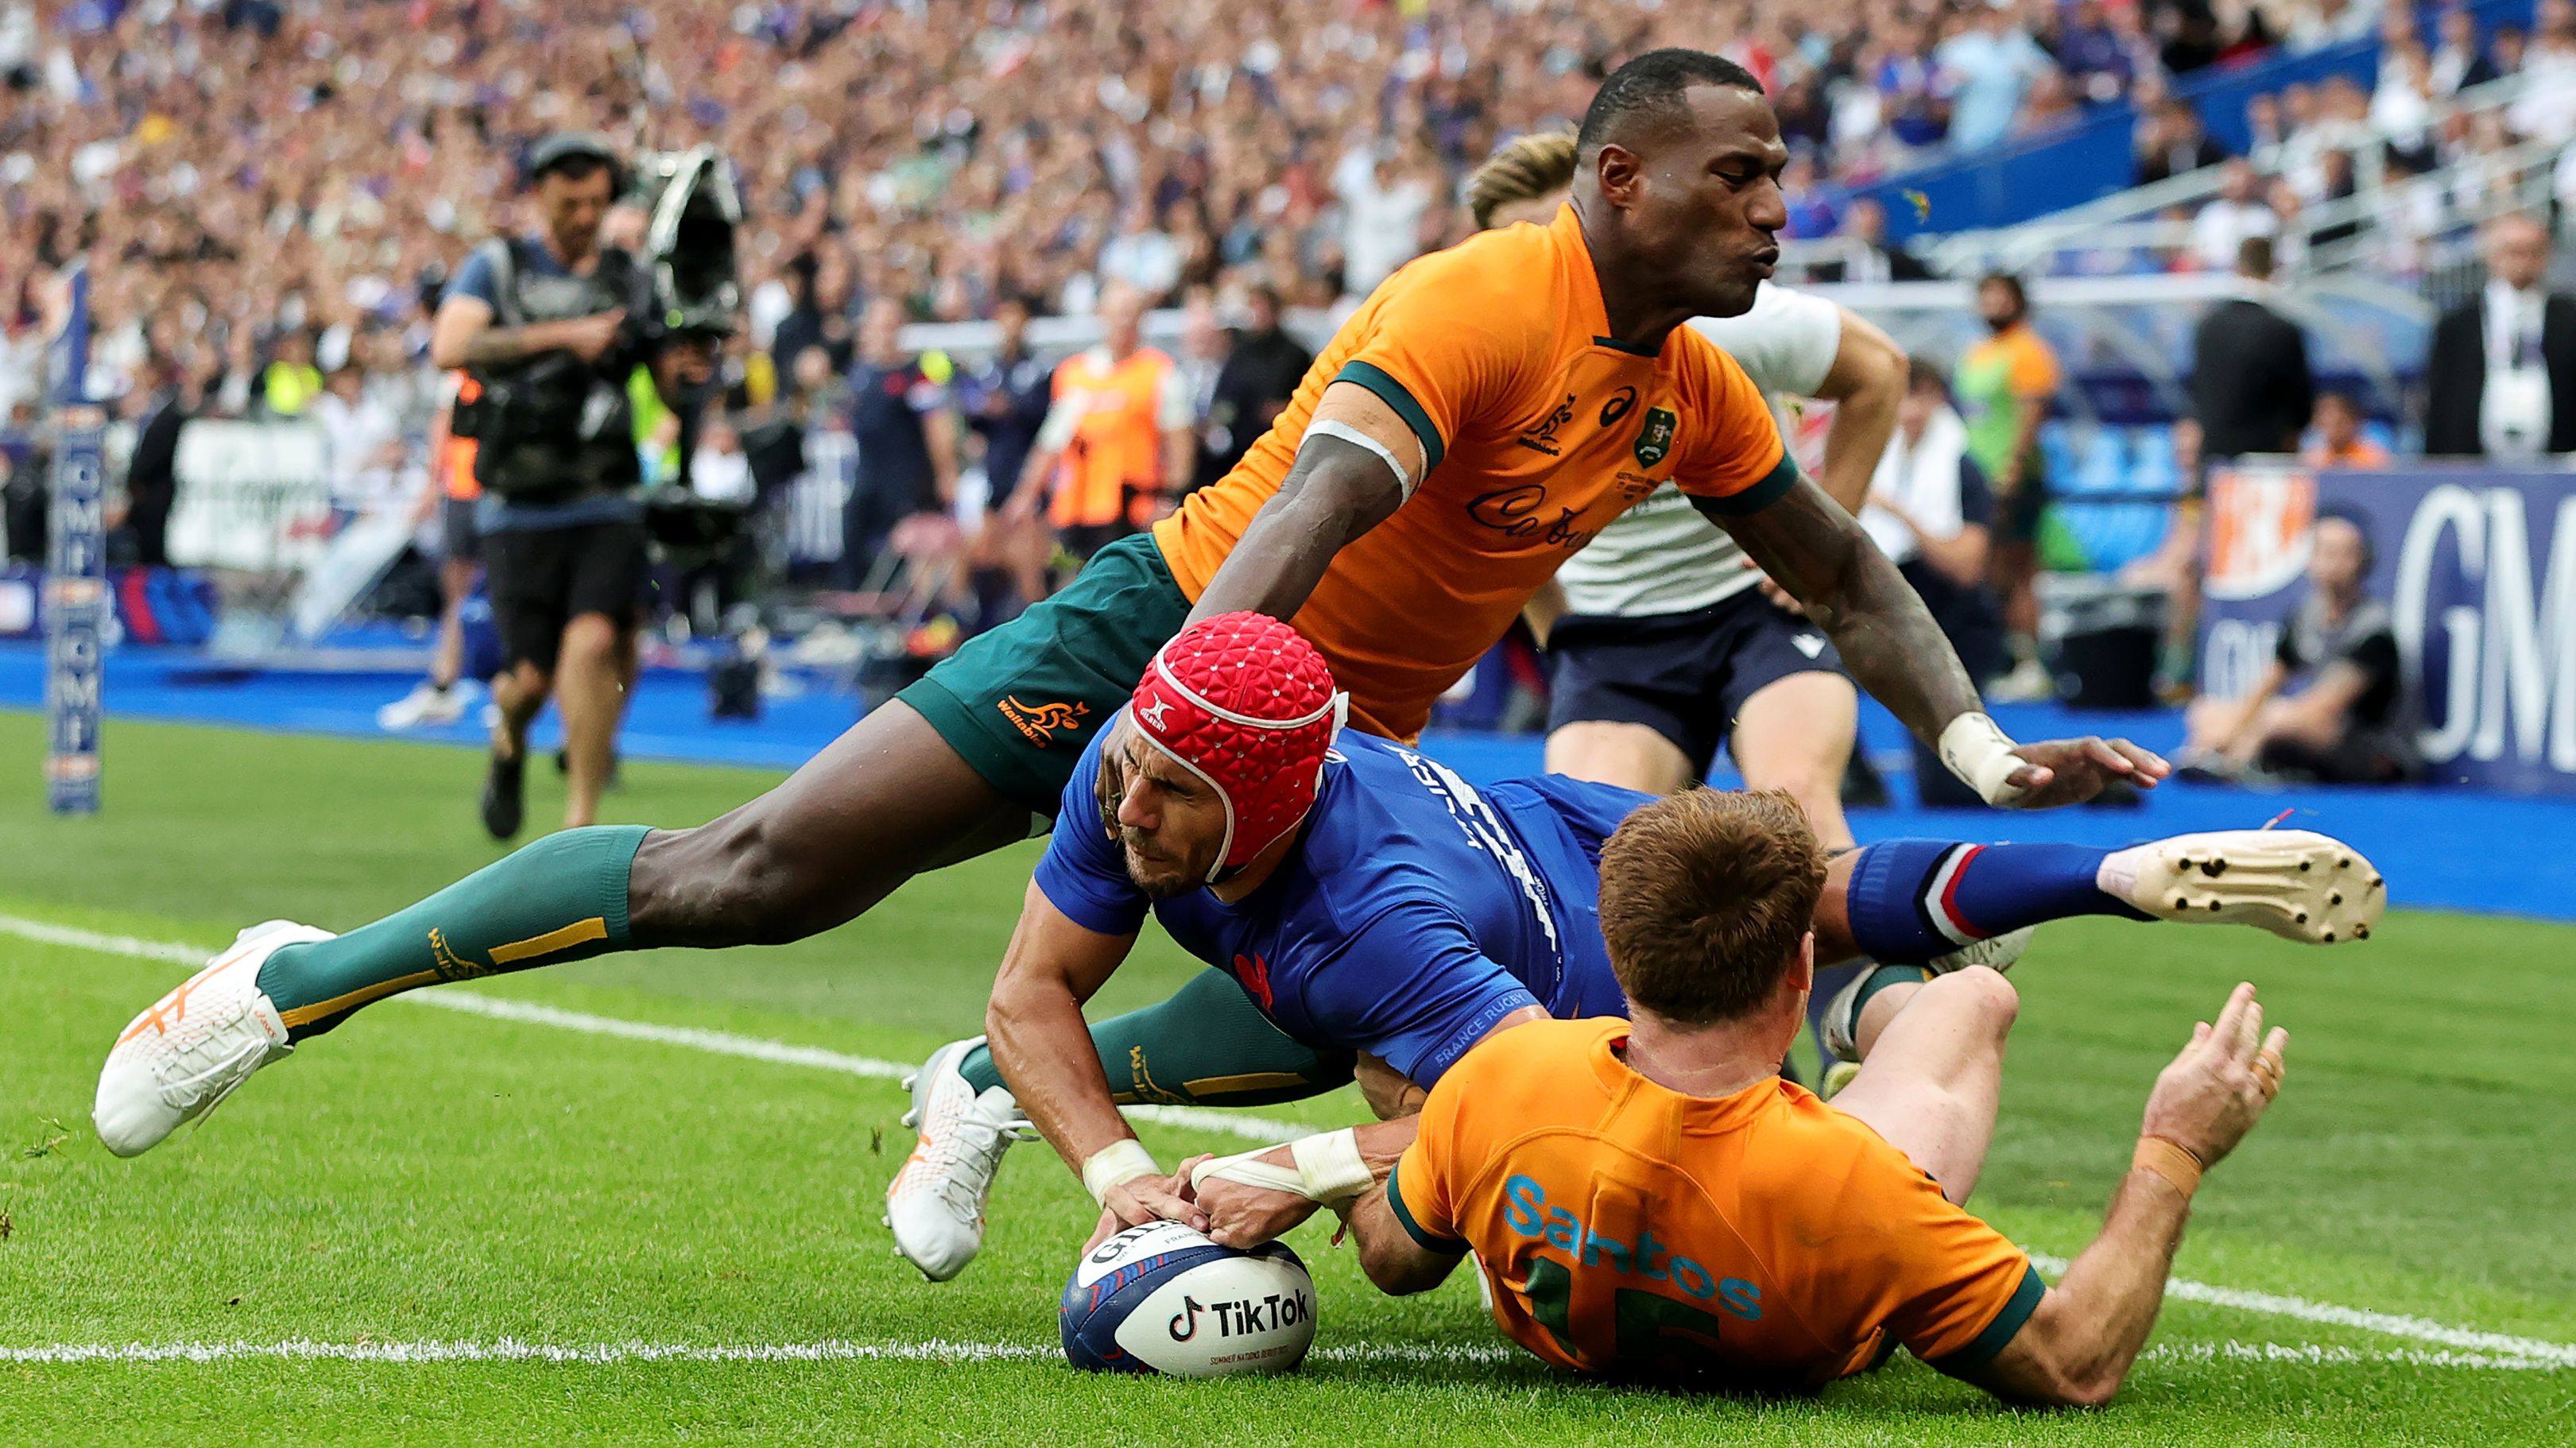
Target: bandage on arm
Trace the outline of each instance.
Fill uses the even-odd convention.
[[[1342,1207],[1368,1189],[1378,1177],[1362,1155],[1355,1128],[1304,1137],[1287,1145],[1292,1163],[1284,1166],[1264,1159],[1280,1149],[1265,1148],[1202,1162],[1192,1173],[1193,1189],[1212,1178],[1299,1196],[1329,1206]]]
[[[1946,767],[1990,805],[2003,806],[2018,800],[2026,791],[2007,782],[2026,762],[2013,752],[2017,745],[1988,715],[1980,711],[1959,714],[1945,726],[1939,740],[1939,752]]]
[[[1162,1175],[1159,1165],[1138,1140],[1123,1138],[1094,1153],[1084,1161],[1081,1172],[1084,1186],[1096,1204],[1104,1205],[1107,1192],[1114,1187],[1140,1177]]]

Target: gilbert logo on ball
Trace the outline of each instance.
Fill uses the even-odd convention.
[[[1060,1303],[1060,1329],[1067,1360],[1083,1370],[1206,1376],[1288,1372],[1300,1365],[1315,1335],[1315,1303],[1312,1279],[1293,1250],[1276,1241],[1249,1251],[1226,1248],[1180,1223],[1163,1222],[1127,1229],[1084,1256],[1077,1265]]]

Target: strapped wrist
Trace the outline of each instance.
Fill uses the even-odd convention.
[[[1979,710],[1958,715],[1943,729],[1937,749],[1946,767],[1990,805],[2001,806],[2017,801],[2025,791],[2007,782],[2026,762],[2013,753],[2016,744],[1989,715]]]
[[[1083,1185],[1096,1203],[1104,1205],[1107,1191],[1120,1184],[1143,1176],[1160,1175],[1159,1166],[1141,1142],[1131,1137],[1118,1140],[1087,1158],[1081,1166]]]
[[[2196,1153],[2169,1138],[2156,1135],[2144,1135],[2139,1140],[2133,1154],[2132,1170],[2143,1170],[2165,1179],[2188,1199],[2194,1194],[2207,1166]]]

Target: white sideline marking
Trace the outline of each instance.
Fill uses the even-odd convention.
[[[898,1080],[917,1066],[723,1031],[639,1022],[484,995],[453,987],[406,993],[397,999],[416,1005],[591,1034],[646,1041],[771,1063],[806,1067],[874,1079]],[[202,947],[96,932],[0,913],[0,932],[39,943],[200,967],[216,952]],[[1269,1145],[1307,1135],[1307,1127],[1232,1111],[1182,1105],[1140,1105],[1123,1108],[1130,1117],[1161,1124],[1214,1131]]]
[[[2167,1297],[2413,1339],[2471,1352],[2544,1362],[2559,1367],[2576,1367],[2576,1345],[2450,1326],[2419,1317],[2352,1308],[2290,1296],[2228,1288],[2177,1278],[2168,1280]],[[2067,1259],[2032,1252],[2030,1261],[2044,1273],[2060,1277],[2069,1265]]]
[[[913,1069],[909,1065],[728,1032],[639,1022],[499,998],[449,987],[408,993],[397,998],[420,1005],[492,1018],[677,1046],[724,1055],[879,1079],[896,1079]],[[2241,1290],[2175,1278],[2166,1285],[2171,1298],[2408,1338],[2495,1360],[2468,1365],[2576,1367],[2576,1345],[2456,1327],[2423,1318],[2347,1307],[2278,1294]],[[213,953],[199,947],[96,932],[0,913],[0,932],[40,943],[195,966]],[[1124,1108],[1130,1116],[1164,1124],[1210,1130],[1268,1143],[1290,1140],[1307,1132],[1303,1126],[1206,1107],[1142,1105]],[[2060,1277],[2070,1264],[2063,1258],[2032,1251],[2031,1260],[2043,1273]],[[893,1348],[842,1343],[838,1346],[885,1355]],[[481,1346],[495,1352],[511,1341]],[[676,1351],[736,1351],[732,1349],[672,1349]]]
[[[1003,1361],[1054,1361],[1062,1355],[1058,1345],[940,1340],[873,1343],[835,1339],[783,1344],[701,1345],[632,1341],[584,1344],[536,1343],[505,1337],[490,1341],[453,1340],[332,1342],[301,1338],[265,1343],[242,1341],[51,1345],[0,1349],[0,1363],[30,1365],[298,1360],[394,1365],[525,1362],[605,1366],[635,1363],[918,1362],[963,1364]],[[2363,1350],[2345,1346],[2230,1341],[2159,1346],[2141,1355],[2141,1362],[2236,1362],[2311,1366],[2387,1364],[2498,1371],[2564,1371],[2566,1363],[2529,1357],[2410,1349]],[[1371,1365],[1501,1364],[1524,1356],[1501,1344],[1358,1344],[1320,1346],[1309,1353],[1309,1361]]]

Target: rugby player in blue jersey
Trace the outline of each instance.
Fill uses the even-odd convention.
[[[1343,706],[1323,659],[1292,627],[1264,615],[1237,612],[1196,623],[1159,651],[1128,706],[1092,740],[1066,788],[1059,826],[1030,886],[987,1013],[990,1042],[958,1042],[934,1056],[913,1083],[919,1146],[888,1191],[898,1251],[936,1281],[955,1275],[981,1248],[984,1203],[1000,1154],[1024,1125],[1043,1133],[1111,1217],[1126,1224],[1196,1215],[1119,1116],[1118,1099],[1244,1104],[1314,1095],[1349,1081],[1356,1067],[1381,1113],[1402,1113],[1478,1040],[1526,1020],[1626,1014],[1597,923],[1601,845],[1650,795],[1551,775],[1475,787],[1419,751],[1339,727]],[[2081,914],[2252,925],[2303,942],[2363,938],[2385,902],[2377,873],[2349,846],[2309,832],[2240,831],[2176,837],[2116,851],[2069,845],[1886,840],[1835,859],[1811,924],[1818,962],[1865,954],[1883,964],[1845,989],[1828,1012],[1828,1038],[1847,1055],[1857,1015],[1879,989],[1969,965],[2009,966],[2035,924]],[[1231,1039],[1130,1040],[1113,1021],[1087,1031],[1080,1009],[1127,957],[1149,912],[1187,952],[1215,968],[1186,989],[1238,997],[1194,1016]],[[1261,1040],[1242,1035],[1240,997],[1257,1007]],[[1162,1058],[1188,1062],[1178,1080],[1157,1071]]]

